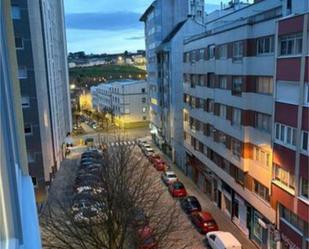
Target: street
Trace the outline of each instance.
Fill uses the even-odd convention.
[[[220,230],[231,232],[241,243],[244,249],[248,249],[255,248],[254,244],[240,232],[236,226],[231,222],[230,218],[225,215],[209,200],[207,196],[198,189],[194,183],[172,164],[170,160],[153,145],[157,154],[158,152],[160,155],[177,175],[180,180],[185,186],[189,195],[193,195],[197,197],[202,206],[202,210],[210,212],[216,220]],[[52,203],[53,199],[55,198],[62,201],[70,200],[72,197],[72,187],[79,163],[80,154],[87,148],[83,146],[78,146],[73,148],[71,153],[66,160],[64,160],[60,169],[57,173],[56,177],[51,186],[49,196],[49,203]],[[176,199],[177,204],[176,207],[180,213],[179,222],[185,231],[185,237],[182,230],[172,235],[181,245],[185,241],[190,249],[196,249],[205,248],[204,240],[204,236],[200,234],[192,224],[185,213],[180,210],[180,205]],[[162,196],[162,205],[172,205],[175,201],[168,192],[168,188],[163,183],[158,185],[164,190],[164,196]],[[133,148],[137,158],[142,157],[146,160],[148,160],[142,153],[139,147],[137,145]],[[161,181],[160,178],[161,173],[157,171],[154,167],[151,167],[151,176],[157,178],[157,181]],[[133,130],[129,137],[136,138],[144,131],[139,132]],[[111,141],[114,137],[114,134],[105,134],[102,136],[107,136]],[[116,143],[110,142],[111,147],[113,144],[113,149],[117,149]],[[148,137],[148,141],[151,142],[150,137]],[[178,248],[176,244],[174,248]]]

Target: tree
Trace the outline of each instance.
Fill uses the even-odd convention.
[[[141,235],[141,231],[146,227],[150,229],[152,237],[157,244],[157,248],[168,249],[176,248],[181,249],[192,245],[192,241],[184,240],[182,236],[188,234],[189,224],[185,225],[184,219],[176,205],[176,201],[171,200],[152,166],[150,167],[148,160],[144,157],[137,146],[133,145],[122,145],[115,147],[107,148],[104,153],[100,162],[102,166],[99,174],[100,180],[100,185],[104,190],[102,193],[95,196],[96,202],[100,204],[102,213],[94,220],[81,224],[75,221],[75,218],[71,211],[71,200],[66,201],[59,199],[47,204],[41,219],[43,244],[45,248],[72,249],[90,249],[94,248],[107,249],[126,249],[141,248],[144,239]],[[65,190],[68,197],[73,195]],[[122,139],[118,139],[118,143],[121,144]]]

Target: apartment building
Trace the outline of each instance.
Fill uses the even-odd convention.
[[[64,27],[64,22],[63,1],[30,0],[26,1],[18,0],[11,0],[12,9],[11,14],[13,20],[18,68],[18,74],[22,99],[22,105],[24,120],[24,132],[26,139],[26,145],[28,158],[29,172],[32,177],[36,192],[37,202],[40,203],[44,200],[46,192],[46,186],[49,184],[58,168],[62,159],[62,146],[67,132],[71,130],[71,112],[68,85],[68,77],[66,57],[66,45]]]
[[[309,248],[309,232],[308,228],[309,214],[309,183],[308,185],[309,174],[308,170],[309,166],[309,144],[308,140],[309,124],[309,117],[308,113],[309,101],[309,52],[308,48],[309,38],[309,14],[307,9],[307,13],[303,14],[300,8],[297,12],[293,9],[288,11],[297,14],[282,18],[277,22],[276,37],[277,42],[276,57],[276,67],[274,76],[275,82],[274,102],[273,149],[273,179],[271,188],[272,198],[272,204],[277,212],[277,226],[281,233],[283,248]],[[296,2],[295,8],[299,7]]]
[[[215,13],[205,17],[206,32],[191,37],[185,40],[184,51],[183,75],[184,89],[183,101],[185,105],[183,110],[184,142],[186,157],[186,172],[196,183],[235,224],[246,235],[260,248],[307,248],[308,238],[308,199],[304,198],[308,192],[302,194],[301,190],[308,191],[308,155],[306,151],[307,145],[308,116],[304,101],[304,94],[308,64],[308,18],[308,1],[267,0],[259,1],[241,8],[235,8],[236,1],[230,3],[235,10],[223,9],[221,14]],[[295,173],[295,180],[291,177],[292,184],[299,192],[293,195],[286,184],[286,177],[291,176],[291,172]],[[297,51],[297,56],[290,51]],[[295,138],[293,145],[293,133]]]
[[[116,125],[122,128],[147,127],[149,124],[149,115],[148,92],[148,85],[146,81],[140,80],[124,80],[120,81],[116,81],[108,84],[104,83],[96,87],[92,87],[91,92],[93,100],[93,108],[103,111],[108,111]]]
[[[17,78],[17,64],[14,41],[13,26],[11,18],[11,5],[9,0],[5,0],[0,2],[0,12],[1,24],[0,33],[0,52],[1,56],[0,71],[0,105],[1,109],[0,114],[0,189],[0,248],[11,249],[21,248],[26,249],[40,249],[41,247],[39,226],[33,186],[31,177],[29,177],[25,144],[25,137],[20,135],[23,131],[21,100],[19,85]]]
[[[184,0],[170,0],[166,1],[158,0],[153,2],[140,19],[145,23],[145,35],[148,79],[150,102],[150,129],[154,140],[160,148],[180,164],[183,162],[183,151],[182,114],[181,115],[182,105],[181,99],[182,93],[182,87],[179,83],[182,77],[182,67],[181,65],[183,53],[183,37],[189,33],[192,34],[203,32],[203,28],[202,24],[204,16],[204,1],[198,0],[182,1]]]

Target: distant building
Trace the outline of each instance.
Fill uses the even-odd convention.
[[[71,109],[70,104],[66,50],[66,41],[64,25],[64,9],[62,0],[56,1],[37,0],[35,1],[11,0],[12,8],[12,16],[14,27],[15,41],[18,64],[18,74],[22,99],[22,106],[24,118],[24,132],[26,139],[26,145],[28,157],[29,171],[34,183],[38,202],[43,202],[46,195],[46,186],[50,183],[62,160],[62,144],[66,136],[67,132],[71,130]]]
[[[149,122],[149,118],[148,114],[149,110],[148,103],[148,91],[147,82],[143,81],[125,80],[121,81],[117,81],[107,84],[101,84],[98,86],[91,88],[91,92],[93,99],[93,107],[100,111],[108,111],[112,115],[115,122],[119,127],[130,128],[147,126]]]
[[[0,3],[0,16],[1,20],[0,27],[0,52],[1,56],[0,71],[0,104],[1,108],[0,117],[0,211],[0,249],[41,249],[40,229],[39,225],[33,185],[28,169],[25,138],[22,133],[24,128],[22,112],[20,88],[17,76],[18,72],[14,41],[13,25],[11,18],[11,4],[9,0],[2,0]]]

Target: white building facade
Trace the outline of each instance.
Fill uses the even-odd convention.
[[[121,127],[126,128],[141,127],[149,125],[149,115],[148,92],[148,85],[146,81],[123,80],[124,81],[117,81],[107,84],[100,84],[99,86],[91,88],[91,92],[93,100],[93,107],[99,111],[109,111],[114,119],[115,124]]]

